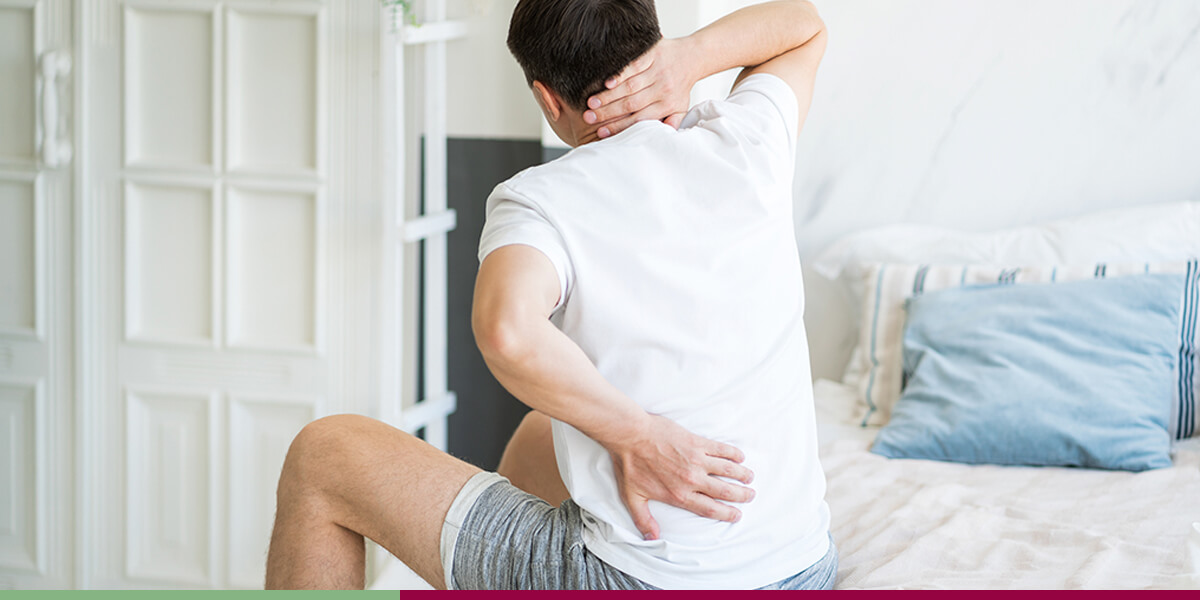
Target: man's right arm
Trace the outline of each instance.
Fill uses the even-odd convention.
[[[560,295],[559,276],[547,254],[523,243],[499,247],[484,258],[477,277],[471,322],[479,348],[490,370],[509,392],[532,408],[571,425],[604,447],[611,454],[618,490],[635,526],[648,539],[659,539],[659,527],[648,507],[651,500],[663,502],[705,517],[731,522],[739,520],[740,510],[724,502],[748,502],[755,494],[750,488],[719,479],[725,477],[749,485],[754,475],[741,464],[745,457],[737,448],[693,434],[664,416],[651,415],[605,379],[581,348],[548,320]]]
[[[797,97],[800,111],[798,122],[802,124],[810,103],[817,66],[823,56],[827,37],[825,26],[812,3],[805,0],[779,0],[749,6],[734,12],[684,38],[665,39],[605,84],[608,89],[590,98],[585,120],[604,123],[600,136],[615,134],[637,121],[650,119],[665,120],[674,125],[687,109],[692,86],[704,77],[733,68],[744,67],[738,81],[753,73],[768,73],[778,76],[790,86]]]

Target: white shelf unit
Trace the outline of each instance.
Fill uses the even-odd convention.
[[[405,16],[392,14],[390,41],[394,82],[392,114],[396,147],[393,166],[399,183],[394,188],[395,225],[393,255],[398,290],[393,297],[391,309],[396,317],[394,335],[396,346],[394,370],[402,365],[405,330],[403,285],[414,280],[403,271],[416,263],[403,260],[407,245],[424,242],[421,270],[422,308],[418,317],[423,329],[422,345],[417,349],[422,359],[422,388],[416,392],[418,400],[405,407],[401,389],[392,389],[382,401],[381,419],[411,434],[423,430],[425,441],[445,451],[448,443],[448,418],[456,410],[456,395],[448,389],[447,318],[448,289],[447,238],[457,225],[456,213],[449,208],[447,198],[446,43],[469,34],[469,25],[466,21],[446,20],[446,0],[426,0],[413,5],[421,21],[418,25],[403,23]],[[420,45],[424,55],[421,81],[420,132],[405,131],[412,107],[406,106],[405,54],[407,49]],[[419,174],[412,168],[404,152],[411,135],[424,137],[423,168]],[[422,182],[419,195],[405,192],[411,188],[403,183],[419,177]]]

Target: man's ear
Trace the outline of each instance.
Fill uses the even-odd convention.
[[[551,121],[556,121],[561,117],[563,106],[561,99],[556,93],[539,81],[535,80],[532,84],[532,89],[536,100],[542,107],[549,117]]]

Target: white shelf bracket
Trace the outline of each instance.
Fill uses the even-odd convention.
[[[445,235],[457,227],[456,210],[448,209],[440,213],[429,215],[406,221],[403,225],[402,236],[405,242],[414,242],[440,235]]]

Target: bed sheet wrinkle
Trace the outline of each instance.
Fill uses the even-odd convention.
[[[1175,445],[1172,468],[1136,473],[1067,468],[976,466],[920,460],[891,460],[869,453],[869,440],[842,439],[822,444],[822,463],[826,470],[834,536],[841,550],[839,588],[1050,588],[1166,588],[1198,582],[1187,546],[1193,523],[1200,520],[1200,443],[1185,442]]]

